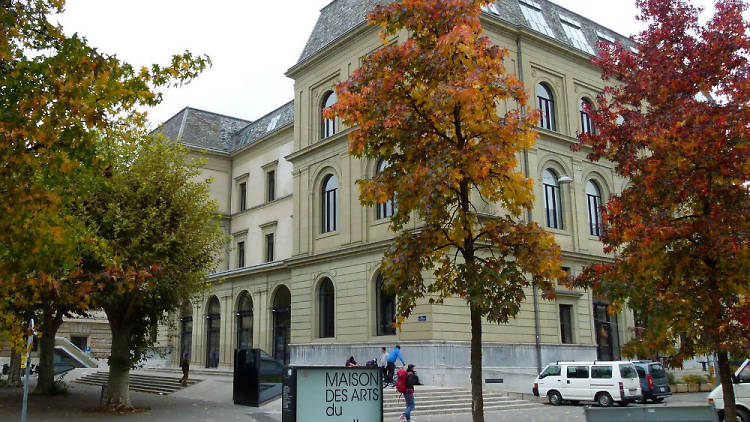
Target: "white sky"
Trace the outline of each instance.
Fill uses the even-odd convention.
[[[189,85],[168,92],[163,103],[150,111],[152,123],[158,124],[188,106],[250,120],[257,119],[293,98],[293,81],[283,74],[296,63],[317,20],[320,11],[331,0],[219,0],[207,1],[185,0],[68,0],[65,13],[58,18],[68,34],[77,32],[102,52],[112,54],[136,66],[158,63],[166,64],[171,56],[187,49],[196,54],[209,54],[214,64]],[[640,23],[635,21],[637,11],[633,0],[552,0],[558,4],[626,36],[634,34]],[[694,0],[696,5],[711,6],[711,0]]]

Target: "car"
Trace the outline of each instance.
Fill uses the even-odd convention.
[[[649,399],[656,403],[660,403],[667,397],[672,395],[664,366],[658,362],[641,360],[633,362],[639,377],[641,386],[642,396],[640,403],[646,403]]]
[[[580,401],[594,401],[603,407],[608,407],[615,403],[624,406],[641,399],[641,388],[639,379],[634,363],[627,361],[595,361],[591,362],[557,362],[548,364],[534,381],[532,392],[535,396],[547,397],[551,405],[559,405],[567,401],[573,403]]]
[[[746,359],[738,368],[733,377],[733,384],[737,414],[737,420],[743,422],[750,422],[750,359]],[[724,420],[724,409],[723,390],[720,384],[709,394],[708,399],[709,404],[713,404],[717,410],[720,422]]]

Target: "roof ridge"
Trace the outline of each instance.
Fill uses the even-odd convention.
[[[187,106],[182,109],[185,110],[189,110],[196,111],[222,117],[230,118],[236,120],[245,121],[243,122],[253,123],[254,121],[229,115],[211,111],[197,108],[195,107]]]

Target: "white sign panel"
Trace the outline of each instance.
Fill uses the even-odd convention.
[[[297,420],[308,422],[382,422],[382,400],[381,379],[382,373],[380,368],[298,368],[297,373]]]

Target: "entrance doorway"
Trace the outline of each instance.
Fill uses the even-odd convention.
[[[289,347],[290,339],[291,317],[291,297],[290,292],[287,287],[282,285],[277,290],[274,297],[272,310],[273,314],[273,355],[274,359],[283,361],[285,364],[289,364],[290,352]]]
[[[206,346],[206,368],[217,368],[219,360],[220,325],[220,305],[217,297],[213,296],[208,303],[206,319],[206,333],[207,339]]]

